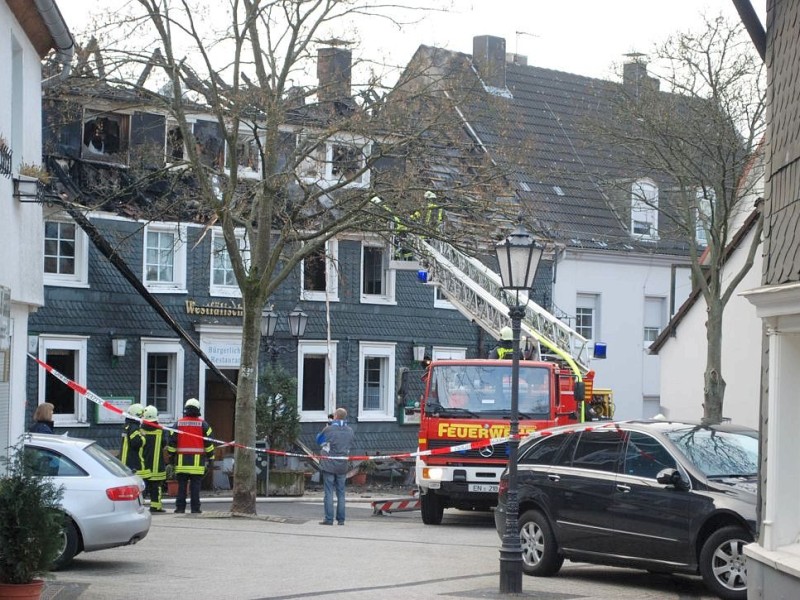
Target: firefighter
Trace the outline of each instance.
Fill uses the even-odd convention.
[[[500,330],[500,341],[497,347],[492,350],[489,356],[490,359],[511,359],[513,356],[513,333],[511,327],[505,326]]]
[[[139,420],[142,416],[144,409],[140,403],[135,403],[128,407],[127,414],[122,432],[122,442],[120,456],[120,460],[133,471],[137,473],[142,469],[143,463],[143,447],[145,443],[145,439],[141,431],[141,424]]]
[[[187,484],[190,489],[190,503],[191,513],[201,513],[200,504],[200,491],[201,483],[207,468],[212,471],[215,446],[209,439],[212,433],[212,427],[200,417],[200,402],[194,398],[190,398],[184,404],[184,415],[176,424],[173,429],[178,431],[170,433],[167,449],[170,456],[170,460],[174,462],[176,478],[178,482],[175,513],[185,513],[187,498]]]
[[[158,424],[158,410],[154,405],[149,405],[145,408],[142,416],[143,420],[141,431],[146,441],[143,450],[143,467],[139,474],[145,481],[150,500],[150,513],[161,513],[165,512],[162,506],[162,485],[166,478],[166,473],[163,454],[163,430]]]

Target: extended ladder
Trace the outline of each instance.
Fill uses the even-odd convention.
[[[444,241],[431,239],[427,240],[418,236],[408,235],[405,241],[413,243],[415,253],[428,270],[429,282],[439,287],[451,303],[465,316],[473,320],[496,338],[499,338],[501,328],[510,325],[508,314],[509,305],[513,300],[508,292],[503,289],[500,277],[476,259],[470,257]],[[550,353],[567,362],[580,379],[588,370],[589,355],[588,340],[530,299],[526,294],[520,293],[520,302],[526,311],[521,323],[522,332],[534,339]]]

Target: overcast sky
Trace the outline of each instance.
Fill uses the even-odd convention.
[[[426,44],[471,53],[473,36],[487,34],[505,37],[507,51],[527,55],[529,64],[594,77],[614,79],[614,64],[620,64],[625,53],[634,52],[648,53],[655,43],[663,42],[671,33],[698,27],[703,12],[710,16],[722,15],[739,19],[731,0],[427,0],[412,0],[427,6],[442,7],[447,11],[430,13],[418,23],[400,29],[390,23],[375,19],[357,24],[361,39],[354,53],[364,59],[405,65],[419,45]],[[84,30],[92,14],[130,0],[56,0],[73,33]],[[766,0],[751,0],[764,23]],[[225,0],[208,0],[210,6]]]

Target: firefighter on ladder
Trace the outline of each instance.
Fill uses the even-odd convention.
[[[511,327],[505,325],[500,331],[500,339],[499,344],[490,352],[489,359],[513,359],[513,333]]]

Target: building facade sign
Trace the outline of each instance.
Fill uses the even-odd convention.
[[[241,341],[236,342],[211,339],[202,339],[200,344],[203,351],[210,359],[214,365],[220,368],[239,368],[241,360]]]
[[[203,305],[197,304],[195,300],[187,299],[185,303],[186,313],[189,315],[206,316],[227,317],[243,317],[243,308],[241,304],[232,301],[228,302],[218,301],[213,301]]]

